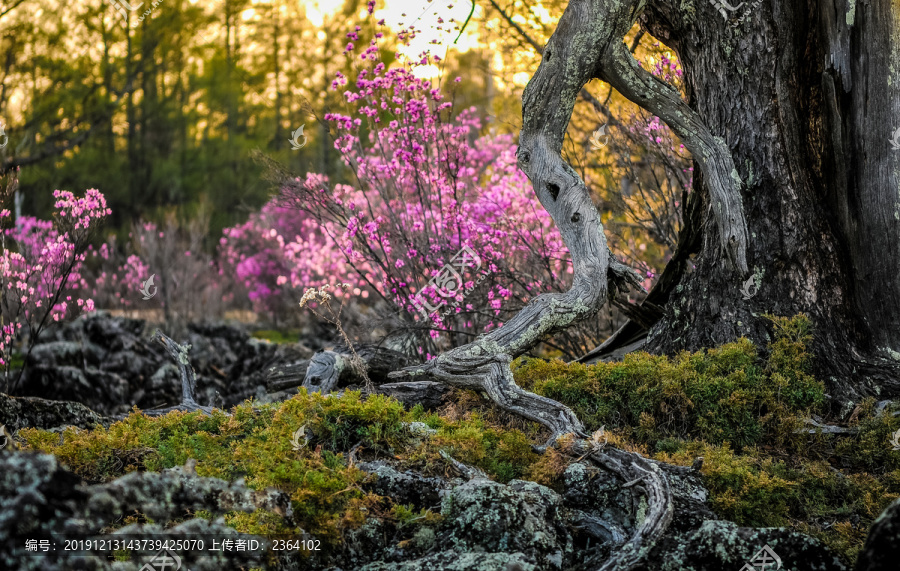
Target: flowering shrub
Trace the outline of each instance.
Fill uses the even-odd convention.
[[[251,214],[246,223],[224,230],[224,235],[220,240],[219,259],[221,275],[229,275],[245,288],[248,297],[256,311],[276,316],[287,311],[294,311],[303,287],[310,284],[323,285],[334,277],[353,286],[352,293],[365,299],[369,296],[366,279],[374,277],[361,266],[355,269],[350,266],[329,236],[329,231],[334,232],[333,226],[323,226],[314,218],[291,208],[287,208],[272,201],[264,206],[260,212]]]
[[[221,314],[225,303],[232,300],[226,289],[231,280],[223,279],[211,256],[202,250],[202,241],[207,232],[207,221],[201,217],[194,220],[185,227],[180,227],[171,216],[162,229],[152,222],[141,222],[134,225],[124,252],[118,246],[113,235],[99,249],[90,251],[95,260],[93,283],[93,295],[104,308],[125,308],[150,310],[162,308],[165,321],[171,325],[175,320],[202,319]],[[144,299],[141,290],[143,283],[153,274],[156,293],[151,300]]]
[[[119,254],[115,235],[111,235],[97,250],[89,245],[88,252],[97,267],[92,278],[92,296],[99,307],[108,309],[133,307],[136,300],[141,299],[133,294],[140,289],[142,283],[150,274],[149,267],[137,254],[132,254],[123,260]]]
[[[23,335],[27,335],[27,357],[46,325],[72,316],[81,310],[93,311],[94,301],[81,295],[87,286],[80,273],[90,239],[96,227],[111,211],[106,205],[105,197],[96,189],[89,189],[81,199],[66,191],[54,191],[56,215],[54,223],[38,220],[32,217],[22,217],[12,225],[10,210],[0,210],[0,221],[5,227],[2,232],[2,252],[0,259],[0,313],[2,317],[2,337],[0,341],[0,363],[4,366],[8,382],[12,344]]]
[[[333,184],[324,176],[311,173],[302,178],[282,177],[282,194],[242,226],[227,230],[221,242],[223,255],[247,285],[250,297],[259,304],[272,303],[288,288],[315,286],[336,281],[350,283],[355,294],[368,294],[394,308],[394,314],[420,335],[419,352],[430,354],[441,344],[455,345],[501,325],[507,316],[540,292],[566,288],[572,270],[564,244],[549,214],[540,206],[525,175],[517,167],[512,135],[480,135],[481,122],[470,109],[456,114],[438,87],[416,76],[416,68],[440,61],[439,57],[425,55],[403,67],[386,69],[374,40],[358,54],[351,42],[345,52],[360,64],[354,88],[345,88],[350,80],[339,73],[331,87],[343,90],[349,114],[330,113],[324,117],[337,128],[336,145],[357,184]],[[442,274],[442,267],[465,247],[474,252],[481,264],[450,291],[430,281]],[[358,39],[355,31],[347,35],[352,42]]]
[[[316,173],[291,178],[270,160],[270,170],[280,175],[282,194],[244,224],[226,231],[220,250],[256,306],[275,312],[296,301],[296,291],[336,281],[350,283],[354,294],[370,294],[417,334],[419,352],[429,355],[499,326],[538,293],[566,290],[570,284],[571,264],[557,228],[535,197],[527,177],[517,168],[513,136],[483,133],[482,123],[472,110],[455,110],[447,89],[421,78],[418,69],[441,63],[439,56],[424,54],[402,66],[388,69],[375,41],[357,48],[358,30],[349,33],[345,53],[356,65],[355,79],[338,73],[331,87],[342,93],[348,109],[324,115],[336,132],[335,146],[350,171],[351,184],[335,183]],[[655,222],[662,243],[677,234],[682,189],[690,184],[689,165],[682,148],[669,154],[662,168],[675,173],[660,194],[627,202],[638,228],[624,220],[621,245],[636,254],[648,254],[644,228]],[[634,117],[627,126],[635,145],[678,145],[664,125]],[[556,336],[555,346],[572,355],[600,341],[606,332],[595,323]],[[682,73],[673,59],[664,58],[651,62],[654,74],[676,82]],[[457,274],[450,271],[462,251],[472,252],[473,263],[459,265]],[[649,288],[656,272],[644,263],[645,287]],[[398,37],[404,44],[415,35],[410,31]]]

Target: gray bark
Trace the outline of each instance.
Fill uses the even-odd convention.
[[[695,350],[746,336],[761,346],[772,336],[763,314],[792,315],[805,312],[814,323],[814,374],[828,383],[836,412],[850,412],[852,403],[866,395],[892,396],[900,392],[900,219],[900,153],[888,143],[900,121],[900,15],[888,0],[863,3],[846,0],[821,0],[802,4],[760,0],[722,17],[709,2],[662,0],[650,3],[640,19],[642,27],[676,52],[683,66],[687,101],[710,131],[725,142],[737,168],[749,232],[747,262],[762,287],[749,301],[739,291],[745,276],[726,267],[714,244],[721,241],[721,229],[709,224],[709,205],[715,206],[716,191],[705,168],[696,178],[686,209],[685,229],[675,254],[649,299],[660,307],[644,348],[659,353]],[[632,322],[605,351],[633,342],[641,331]],[[688,255],[697,254],[694,271],[688,271]]]
[[[353,384],[362,385],[365,380],[359,367],[353,366],[353,354],[347,347],[337,347],[332,350],[319,351],[310,359],[293,364],[276,366],[269,369],[266,382],[268,392],[275,392],[299,386],[303,386],[312,392],[330,393],[339,387]],[[401,353],[387,348],[371,345],[361,345],[356,347],[356,351],[371,381],[377,385],[387,382],[389,372],[409,365],[412,361]]]
[[[178,367],[182,384],[182,402],[177,406],[142,411],[149,416],[161,416],[173,411],[183,411],[187,412],[200,411],[206,414],[211,414],[213,407],[201,406],[195,401],[196,383],[195,373],[188,356],[191,345],[180,345],[157,329],[150,341],[158,341],[175,361]]]

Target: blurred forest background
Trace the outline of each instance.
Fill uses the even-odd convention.
[[[215,265],[224,230],[244,223],[268,201],[274,189],[251,154],[257,149],[299,177],[309,172],[325,174],[332,183],[353,181],[334,144],[335,133],[323,116],[346,105],[340,92],[329,88],[338,72],[354,80],[357,70],[344,52],[348,33],[358,26],[360,45],[374,36],[364,1],[320,2],[309,0],[166,0],[127,11],[111,0],[1,0],[0,7],[0,121],[9,142],[0,150],[2,176],[17,178],[16,214],[50,218],[55,188],[80,193],[91,187],[102,191],[112,211],[94,245],[106,242],[122,265],[130,249],[139,249],[144,262],[130,269],[175,279],[174,253],[193,252],[198,264]],[[692,160],[668,129],[597,80],[585,88],[570,123],[564,153],[596,195],[612,250],[624,261],[643,272],[648,290],[676,245],[681,224],[681,205],[692,184]],[[482,133],[517,135],[521,125],[521,93],[540,61],[540,53],[565,6],[562,0],[528,2],[521,0],[436,1],[384,0],[374,10],[391,30],[419,29],[407,47],[385,34],[381,53],[392,54],[392,47],[412,57],[425,48],[440,56],[440,64],[421,67],[415,72],[443,85],[459,75],[453,94],[454,109],[474,108],[483,121]],[[263,321],[285,319],[276,309],[254,307],[238,283],[225,294],[195,294],[191,303],[179,309],[186,317],[210,317],[230,309],[253,309]],[[643,65],[681,90],[679,65],[671,53],[636,28],[626,39]],[[612,332],[624,317],[613,306],[592,325],[593,333],[577,342],[586,350]],[[100,309],[122,309],[137,292],[122,292],[97,299]],[[195,267],[183,269],[182,286],[204,287]],[[289,139],[301,125],[309,143],[294,150]],[[291,294],[293,304],[302,296],[302,287]]]

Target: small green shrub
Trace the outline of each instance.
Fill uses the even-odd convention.
[[[769,347],[768,361],[759,358],[755,345],[745,339],[716,348],[694,353],[684,352],[671,359],[642,353],[627,354],[622,362],[587,365],[519,359],[514,376],[521,386],[570,406],[591,431],[604,425],[625,430],[635,441],[654,447],[657,441],[668,438],[691,438],[717,444],[729,443],[737,449],[758,444],[764,440],[783,443],[791,439],[799,417],[819,410],[825,401],[824,386],[809,374],[805,343],[809,341],[808,322],[803,316],[790,320],[773,318],[776,328],[776,339]]]

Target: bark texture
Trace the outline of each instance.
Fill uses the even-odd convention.
[[[837,409],[850,410],[849,404],[865,395],[896,395],[900,388],[900,152],[888,142],[900,124],[900,4],[891,1],[815,0],[800,3],[758,0],[721,14],[713,3],[696,0],[661,0],[648,4],[639,21],[644,29],[677,52],[684,69],[686,105],[733,159],[747,226],[747,274],[727,263],[721,245],[726,243],[716,209],[722,181],[715,178],[723,169],[703,168],[710,154],[689,147],[701,168],[685,208],[685,225],[676,253],[648,298],[657,317],[644,348],[657,353],[696,350],[747,336],[762,346],[770,333],[764,314],[809,314],[815,328],[815,373],[828,383]],[[697,135],[694,123],[679,127],[678,100],[659,101],[665,92],[634,68],[628,82],[604,77],[623,94],[661,117],[683,138]],[[604,349],[608,353],[638,340],[642,327],[630,322]],[[758,293],[746,299],[741,290],[749,274]]]
[[[353,353],[346,347],[340,346],[330,350],[317,351],[310,360],[303,360],[295,364],[279,365],[269,368],[266,380],[268,393],[300,386],[307,388],[311,392],[319,392],[326,394],[339,387],[354,384],[364,384],[365,380],[359,367],[353,366]],[[373,345],[361,345],[354,348],[372,382],[377,385],[387,382],[389,372],[408,366],[413,361],[400,352]]]

